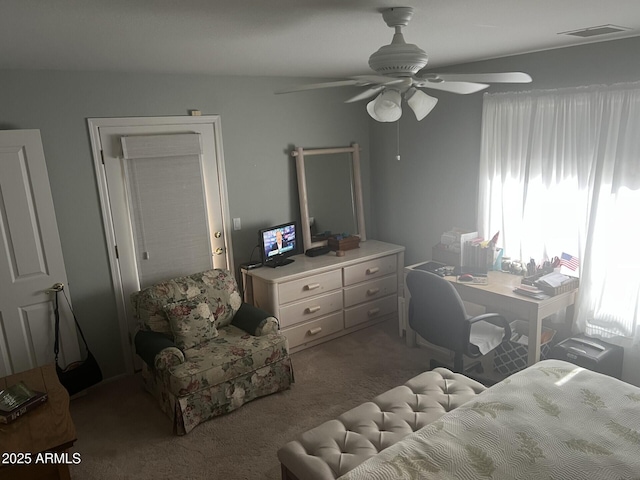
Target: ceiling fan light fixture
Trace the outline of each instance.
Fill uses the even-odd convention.
[[[427,65],[428,59],[426,52],[415,45],[406,43],[402,32],[402,28],[407,26],[413,14],[413,8],[409,7],[394,7],[383,10],[383,18],[387,26],[396,29],[391,44],[383,46],[369,57],[369,65],[373,70],[382,75],[412,76]]]
[[[445,73],[424,71],[428,61],[427,53],[416,45],[407,43],[401,30],[408,25],[414,11],[412,7],[392,7],[382,10],[383,19],[387,26],[396,30],[391,43],[381,47],[369,57],[369,65],[378,75],[359,75],[350,77],[346,80],[318,83],[278,92],[283,93],[321,88],[351,86],[368,88],[345,101],[348,103],[376,98],[367,103],[367,111],[374,120],[381,122],[394,122],[400,119],[402,112],[402,103],[403,96],[419,122],[426,117],[437,104],[438,99],[425,94],[421,89],[430,89],[459,94],[472,94],[488,88],[490,83],[528,83],[532,81],[531,76],[523,72],[474,73]]]
[[[367,104],[367,110],[370,116],[375,120],[381,122],[394,122],[400,119],[402,114],[401,101],[401,95],[399,91],[390,89],[386,89],[373,100]]]
[[[401,34],[394,35],[394,42],[389,45],[384,46],[369,57],[369,65],[373,70],[382,75],[387,75],[410,76],[415,74],[426,66],[428,62],[428,57],[425,51],[415,45],[405,43]],[[400,37],[401,41],[396,40]]]
[[[436,105],[438,101],[438,99],[412,87],[406,92],[405,97],[409,106],[414,113],[418,121],[420,121],[427,116]]]

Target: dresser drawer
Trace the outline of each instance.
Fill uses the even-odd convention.
[[[329,314],[343,308],[343,298],[341,290],[337,290],[324,295],[320,295],[301,301],[289,304],[280,308],[280,313],[279,320],[282,327],[284,327]]]
[[[345,328],[347,328],[390,314],[397,312],[397,305],[398,299],[396,295],[392,295],[351,308],[345,310]]]
[[[310,276],[303,279],[283,283],[278,286],[279,301],[280,305],[331,291],[342,287],[341,270],[337,269],[336,270],[320,274]]]
[[[395,255],[384,257],[344,268],[344,286],[352,285],[357,283],[375,278],[382,277],[390,274],[397,273],[397,260]]]
[[[282,333],[287,337],[290,348],[315,340],[340,331],[344,329],[343,320],[343,312],[339,311],[330,315],[307,322],[303,324],[283,329]]]
[[[397,292],[397,275],[389,275],[389,276],[368,282],[361,283],[344,289],[344,304],[345,308],[386,296]]]

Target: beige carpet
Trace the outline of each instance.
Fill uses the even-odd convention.
[[[78,440],[71,450],[81,454],[81,464],[70,467],[73,480],[105,479],[279,479],[281,473],[276,451],[297,435],[391,388],[428,369],[428,359],[425,350],[407,348],[398,335],[397,322],[385,322],[292,355],[296,383],[289,390],[255,400],[233,412],[201,424],[185,437],[172,436],[170,422],[142,388],[139,376],[135,375],[94,387],[85,396],[72,400],[71,413],[77,429]]]

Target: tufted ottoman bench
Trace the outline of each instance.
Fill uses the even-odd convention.
[[[379,452],[399,441],[409,434],[435,421],[448,412],[467,402],[486,389],[483,385],[461,374],[454,373],[444,368],[437,368],[412,378],[403,385],[394,388],[348,411],[337,418],[326,422],[300,435],[298,439],[290,442],[278,451],[278,458],[282,464],[282,480],[333,480],[343,475]]]

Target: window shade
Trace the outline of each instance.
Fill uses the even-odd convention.
[[[189,134],[156,135],[136,136],[123,136],[121,140],[122,141],[123,155],[124,159],[149,158],[158,158],[178,156],[200,155],[202,151],[199,134],[193,133]]]
[[[125,159],[129,207],[134,239],[139,280],[142,288],[172,277],[189,274],[212,268],[212,256],[202,172],[200,138],[198,134],[178,134],[172,135],[122,137],[122,143]]]

